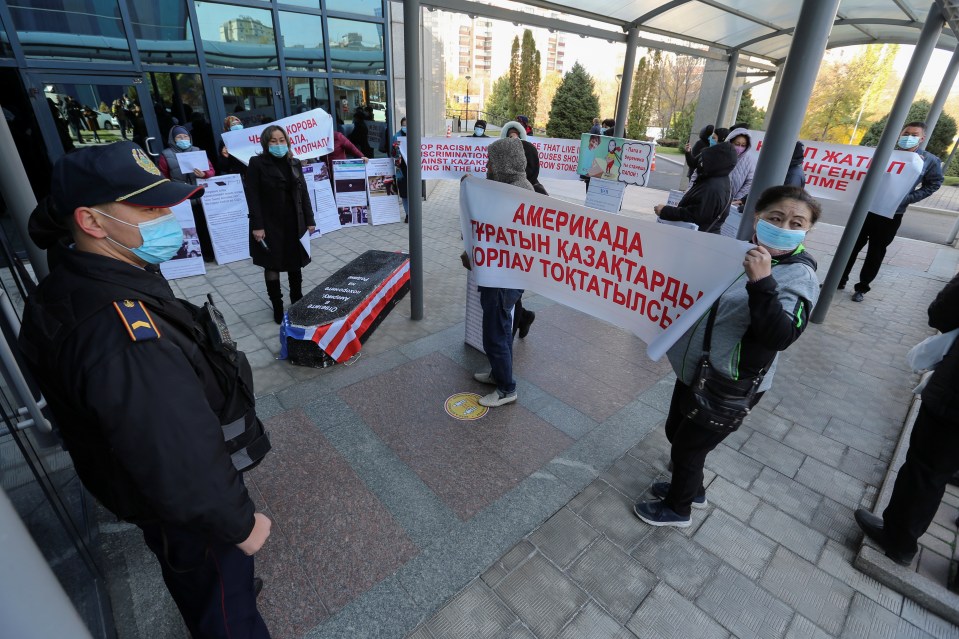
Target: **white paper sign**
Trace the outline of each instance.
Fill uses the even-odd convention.
[[[599,178],[592,178],[590,181],[585,202],[585,206],[613,213],[617,213],[621,210],[626,184],[618,181]]]
[[[299,240],[301,245],[308,256],[312,255],[311,254],[311,241],[312,237],[308,229]]]
[[[839,144],[802,140],[805,147],[803,167],[806,182],[805,189],[814,197],[851,203],[855,202],[875,152],[873,147]],[[897,150],[893,151],[879,190],[874,199],[869,211],[891,218],[904,197],[913,187],[920,175],[923,163],[921,157],[915,152]],[[765,134],[761,131],[750,131],[752,146],[748,152],[755,154],[757,161]]]
[[[367,224],[369,211],[367,196],[366,169],[363,159],[348,159],[332,161],[335,198],[341,227]]]
[[[377,159],[370,159],[366,166],[370,220],[373,225],[401,222],[400,203],[396,187],[395,166],[392,158],[381,158]]]
[[[333,118],[322,109],[315,109],[267,124],[235,131],[222,132],[223,140],[230,154],[245,164],[249,163],[250,158],[263,152],[259,136],[267,126],[274,125],[284,127],[290,148],[294,156],[300,159],[308,159],[323,156],[333,151]]]
[[[670,226],[596,210],[488,180],[467,177],[460,185],[461,229],[479,286],[527,289],[634,332],[646,345],[649,358],[659,360],[743,271],[742,261],[751,244],[709,233],[693,233]]]
[[[317,230],[313,237],[317,237],[322,233],[328,233],[341,228],[338,213],[326,163],[320,162],[303,166],[303,172],[311,198],[311,203],[313,210]]]
[[[180,152],[175,154],[180,170],[184,175],[192,174],[194,169],[198,169],[205,173],[210,169],[210,162],[205,152],[201,151],[190,151],[188,152]]]
[[[205,268],[193,213],[191,201],[187,200],[176,205],[171,208],[180,224],[184,234],[184,240],[178,253],[170,260],[160,264],[161,273],[168,280],[197,275],[205,274]]]
[[[237,174],[226,174],[214,178],[198,180],[198,184],[206,187],[201,200],[204,210],[215,258],[219,265],[250,258],[249,247],[250,233],[247,204],[241,176]]]

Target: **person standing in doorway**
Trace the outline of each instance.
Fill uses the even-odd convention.
[[[895,237],[907,207],[930,196],[940,188],[944,180],[939,158],[924,150],[918,150],[926,135],[926,128],[923,122],[914,121],[905,125],[897,142],[896,149],[917,153],[923,159],[923,166],[919,177],[908,194],[904,197],[892,218],[869,212],[865,219],[841,278],[838,287],[841,291],[845,287],[860,250],[868,243],[867,253],[851,300],[857,302],[863,301],[864,295],[870,291],[872,282],[878,274],[887,249]]]

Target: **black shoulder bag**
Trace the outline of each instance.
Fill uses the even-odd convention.
[[[703,353],[697,367],[696,375],[688,393],[681,400],[680,407],[684,416],[698,425],[710,430],[726,433],[731,433],[737,430],[756,402],[756,396],[765,372],[764,368],[757,376],[736,380],[730,379],[718,372],[710,363],[711,336],[719,300],[710,309],[703,341]]]

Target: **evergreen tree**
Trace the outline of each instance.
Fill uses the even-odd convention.
[[[957,123],[953,117],[943,112],[931,136],[927,133],[928,141],[926,150],[944,160],[948,154],[957,131]],[[877,145],[888,120],[888,113],[883,118],[871,125],[861,141],[860,145],[873,147]],[[928,100],[922,99],[913,103],[905,120],[906,123],[914,121],[924,122],[928,116],[931,104]]]
[[[696,109],[697,101],[693,101],[680,111],[674,112],[669,125],[665,131],[663,141],[660,142],[665,146],[678,147],[681,141],[688,140],[691,134],[692,126]]]
[[[653,110],[654,93],[659,83],[657,65],[649,63],[644,55],[640,60],[634,76],[629,106],[626,130],[626,136],[631,139],[645,139],[646,133]]]
[[[541,56],[536,47],[531,29],[525,29],[523,35],[520,57],[519,80],[518,92],[514,97],[515,111],[512,116],[523,114],[527,115],[532,125],[536,115],[540,80]]]
[[[549,137],[572,139],[579,139],[581,134],[589,130],[593,118],[599,111],[599,101],[594,92],[594,80],[577,61],[564,77],[552,100],[546,132]]]
[[[504,74],[493,83],[490,94],[486,100],[485,108],[488,120],[496,125],[500,126],[510,119],[511,115],[510,106],[510,79],[508,74]]]
[[[748,123],[748,128],[752,130],[758,130],[762,125],[765,115],[765,109],[757,108],[751,94],[751,89],[746,89],[742,94],[735,122],[744,122]]]
[[[512,119],[517,113],[516,109],[518,105],[516,99],[520,92],[520,41],[518,36],[515,36],[511,48],[510,61],[508,73],[509,77],[509,99],[507,104],[508,110],[508,119]]]

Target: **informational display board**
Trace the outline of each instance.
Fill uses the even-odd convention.
[[[655,154],[655,144],[621,138],[583,133],[581,139],[577,172],[581,176],[604,179],[642,186],[647,185]]]
[[[318,236],[323,233],[329,233],[341,228],[328,168],[325,162],[319,162],[303,166],[302,169],[309,193],[317,230],[314,235]]]
[[[600,210],[617,213],[621,210],[626,186],[626,184],[612,180],[597,178],[592,178],[590,181],[585,202],[586,206]]]
[[[183,243],[177,254],[170,260],[160,264],[161,273],[168,280],[197,275],[205,274],[206,272],[192,208],[191,200],[187,200],[176,205],[171,208],[180,224],[184,235]]]
[[[365,162],[361,159],[347,159],[332,161],[335,198],[339,220],[341,227],[368,224],[368,204],[366,172]]]
[[[214,257],[219,265],[250,258],[249,248],[250,232],[247,203],[241,176],[237,174],[225,174],[209,179],[199,179],[198,184],[206,187],[201,200],[214,252]]]
[[[370,159],[366,166],[367,188],[369,204],[369,221],[374,225],[401,222],[400,204],[397,191],[395,173],[395,165],[392,158]]]

